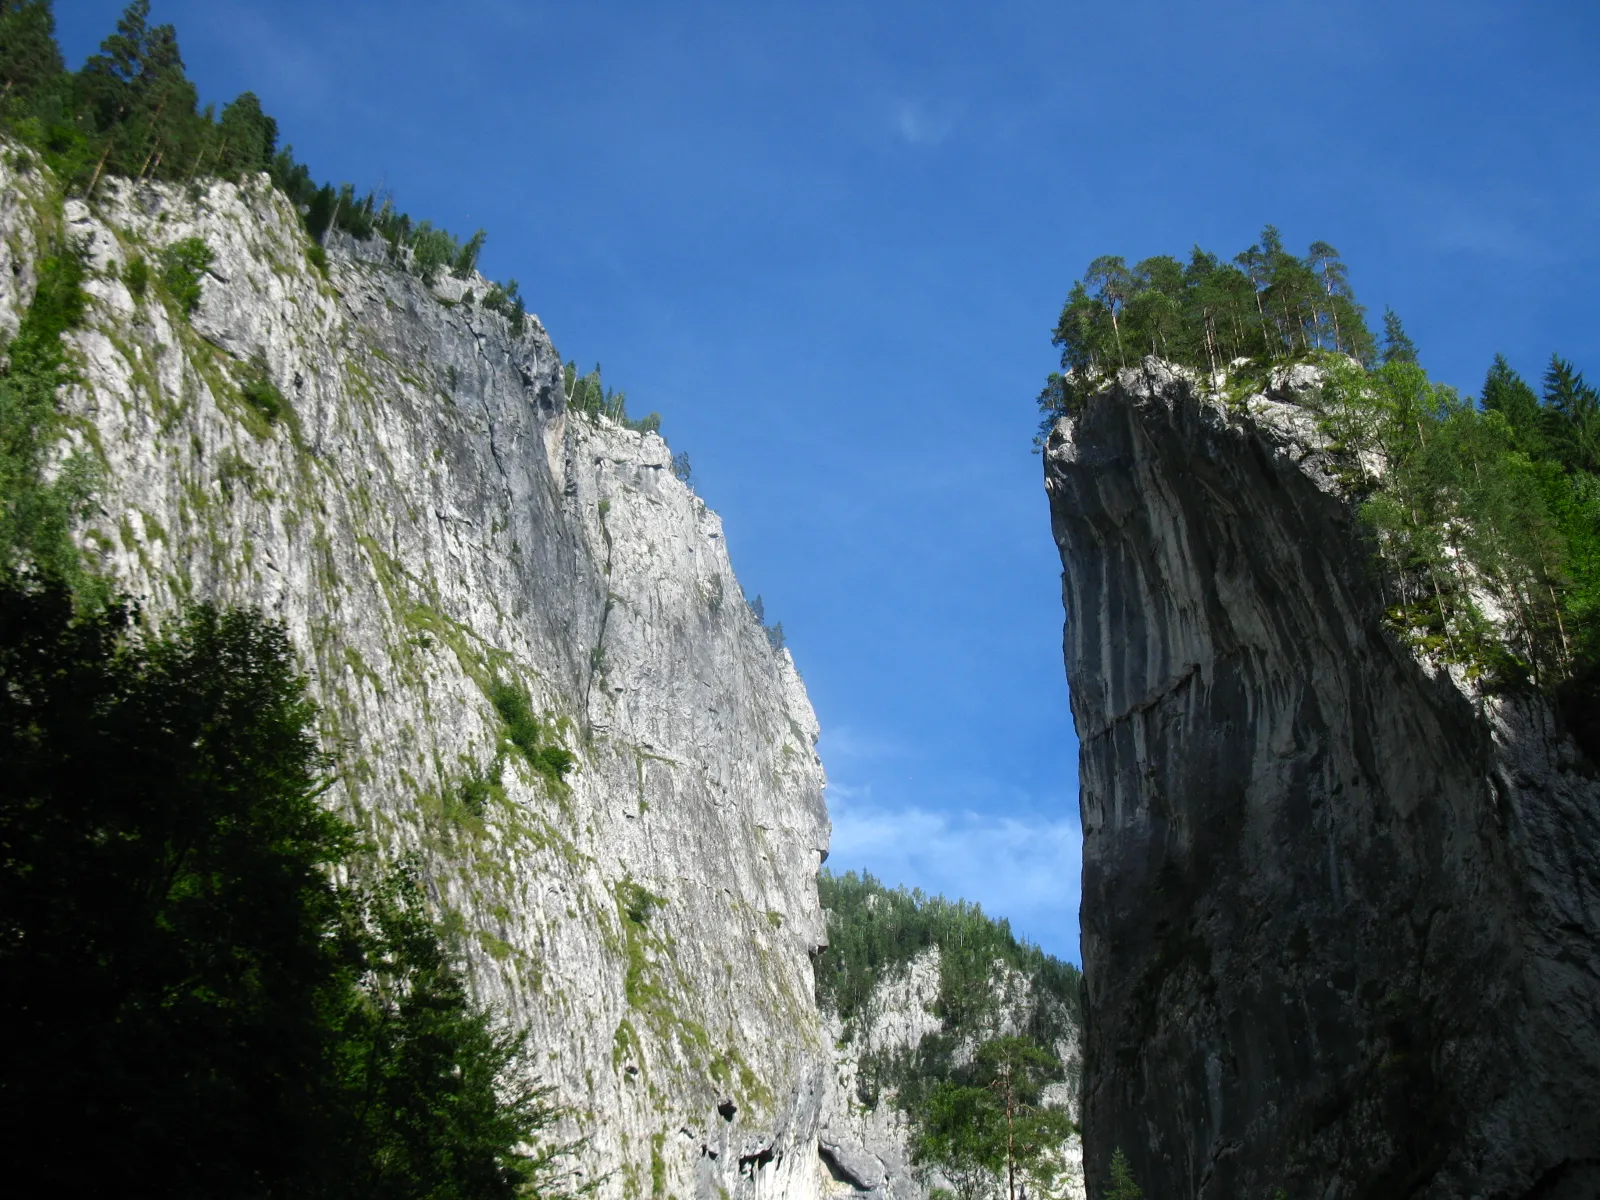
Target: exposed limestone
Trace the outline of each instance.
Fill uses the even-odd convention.
[[[1600,782],[1537,699],[1482,695],[1416,659],[1382,628],[1378,583],[1349,505],[1322,469],[1326,446],[1287,390],[1233,408],[1199,396],[1185,375],[1148,359],[1055,428],[1044,453],[1053,522],[1064,565],[1065,656],[1078,735],[1085,839],[1082,935],[1087,993],[1084,1115],[1090,1180],[1103,1188],[1114,1147],[1123,1148],[1147,1197],[1288,1197],[1571,1198],[1600,1196]]]
[[[41,244],[62,231],[88,246],[90,310],[69,351],[79,374],[62,392],[75,443],[105,467],[85,546],[158,623],[189,599],[259,606],[285,621],[314,683],[338,777],[329,801],[359,823],[388,859],[418,854],[433,896],[466,947],[477,994],[533,1034],[544,1078],[576,1112],[562,1133],[589,1139],[576,1164],[605,1197],[816,1196],[816,1132],[827,1057],[807,954],[825,938],[814,878],[829,837],[814,717],[789,655],[773,651],[741,597],[716,516],[672,474],[664,441],[566,411],[558,356],[536,318],[513,330],[505,317],[459,302],[471,281],[423,282],[336,244],[326,277],[309,261],[296,213],[263,179],[187,189],[103,181],[92,206],[55,201],[43,171],[0,166],[5,271],[0,271],[0,328],[14,328]],[[501,747],[501,724],[487,693],[496,680],[521,689],[579,765],[563,786]],[[192,236],[214,251],[198,309],[186,319],[154,280],[141,300],[121,280],[125,264]],[[246,393],[264,375],[288,406],[275,423]]]

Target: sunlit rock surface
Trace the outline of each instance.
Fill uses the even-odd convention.
[[[69,350],[77,371],[61,392],[75,444],[104,468],[83,543],[157,624],[190,599],[258,606],[285,622],[312,680],[337,778],[328,800],[361,826],[388,861],[416,854],[432,894],[465,948],[478,996],[531,1033],[541,1075],[572,1110],[560,1133],[588,1139],[572,1166],[605,1197],[815,1197],[821,1185],[816,1136],[829,1059],[807,956],[824,937],[814,878],[829,837],[814,715],[787,652],[774,652],[741,596],[717,518],[674,474],[662,439],[566,411],[558,357],[536,318],[521,329],[463,300],[483,279],[424,282],[382,264],[372,247],[332,246],[327,279],[310,263],[295,212],[261,180],[180,188],[104,181],[93,205],[58,201],[39,167],[20,175],[9,156],[0,176],[0,328],[14,329],[41,246],[65,234],[88,247],[92,305]],[[496,679],[521,688],[578,765],[563,787],[499,751],[501,725],[487,693]],[[141,300],[121,281],[124,265],[194,236],[216,255],[188,320],[152,285]],[[288,405],[275,424],[245,397],[245,385],[264,372]],[[463,798],[462,783],[476,777],[495,785],[480,815]]]
[[[1349,504],[1332,483],[1315,421],[1292,401],[1304,378],[1229,410],[1157,360],[1147,360],[1054,429],[1045,450],[1047,489],[1064,568],[1065,656],[1080,750],[1084,852],[1082,941],[1087,988],[1084,1115],[1090,1185],[1104,1187],[1114,1147],[1123,1148],[1146,1197],[1380,1197],[1576,1199],[1600,1195],[1600,795],[1596,774],[1537,701],[1485,695],[1416,660],[1381,628],[1378,586]]]

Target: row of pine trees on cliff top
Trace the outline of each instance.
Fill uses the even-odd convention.
[[[1120,370],[1152,355],[1190,368],[1233,403],[1265,387],[1272,369],[1305,361],[1321,367],[1321,388],[1301,400],[1315,411],[1371,540],[1390,627],[1427,656],[1460,666],[1484,690],[1538,689],[1553,698],[1579,743],[1600,760],[1600,394],[1569,361],[1553,355],[1536,390],[1497,354],[1477,398],[1430,380],[1398,316],[1386,310],[1381,338],[1373,337],[1337,250],[1317,241],[1302,258],[1287,251],[1277,230],[1268,225],[1258,242],[1228,261],[1195,247],[1187,263],[1162,255],[1128,266],[1122,257],[1098,257],[1071,289],[1054,332],[1062,369],[1050,375],[1039,397],[1041,445],[1058,418],[1076,412]]]
[[[464,278],[474,269],[486,238],[482,229],[465,239],[399,210],[390,197],[372,191],[360,196],[351,184],[318,184],[290,147],[278,147],[279,127],[252,92],[245,92],[217,112],[212,104],[201,108],[197,90],[187,76],[173,25],[149,23],[149,0],[131,2],[99,49],[76,73],[67,69],[55,38],[50,0],[0,0],[0,129],[38,153],[71,193],[89,196],[108,176],[188,185],[207,178],[239,180],[262,171],[295,204],[320,257],[320,243],[332,229],[360,238],[383,237],[393,260],[429,280],[445,270]],[[490,286],[475,302],[508,316],[519,329],[526,312],[516,280]]]
[[[359,193],[353,184],[318,183],[290,146],[280,147],[278,124],[248,90],[220,109],[200,105],[197,89],[187,76],[173,25],[150,25],[148,0],[135,0],[124,10],[113,32],[77,73],[67,70],[55,38],[51,0],[0,0],[0,131],[38,153],[71,194],[89,195],[106,179],[115,177],[189,185],[210,177],[238,181],[262,172],[293,202],[312,241],[312,260],[325,267],[324,241],[333,230],[361,239],[382,238],[391,262],[431,282],[446,272],[464,280],[476,269],[487,235],[481,228],[465,239],[398,209],[391,196],[374,191]],[[659,432],[660,414],[630,420],[623,392],[601,391],[599,367],[581,378],[569,362],[566,382],[569,401],[577,410],[606,416],[638,432]],[[527,315],[517,279],[490,283],[481,297],[468,291],[461,302],[504,315],[519,332]],[[686,476],[687,459],[681,460],[678,474]]]

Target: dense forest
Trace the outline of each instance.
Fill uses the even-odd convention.
[[[1227,262],[1196,247],[1186,265],[1163,255],[1128,267],[1122,258],[1098,257],[1070,291],[1053,336],[1062,360],[1039,396],[1042,441],[1056,420],[1077,410],[1121,369],[1151,354],[1194,370],[1204,386],[1234,404],[1267,387],[1272,370],[1296,362],[1320,366],[1322,386],[1302,402],[1314,410],[1369,535],[1392,629],[1425,654],[1455,665],[1484,690],[1538,689],[1555,700],[1568,727],[1592,757],[1600,760],[1600,394],[1569,361],[1553,355],[1536,390],[1501,356],[1495,356],[1478,397],[1466,397],[1428,377],[1398,316],[1386,310],[1381,339],[1370,332],[1337,250],[1316,241],[1303,259],[1288,253],[1270,225],[1257,243]]]
[[[137,611],[123,600],[91,605],[40,571],[0,575],[0,886],[0,1015],[9,1031],[0,1112],[13,1147],[12,1172],[45,1194],[71,1196],[142,1190],[156,1179],[167,1196],[505,1197],[552,1190],[556,1152],[528,1149],[555,1115],[548,1093],[531,1078],[532,1050],[473,1003],[454,955],[427,916],[423,883],[408,864],[377,871],[351,828],[319,805],[328,767],[314,734],[315,714],[283,628],[249,613],[197,608],[161,636],[141,632]]]
[[[1072,1068],[1058,1057],[1058,1046],[1075,1039],[1081,1015],[1081,976],[1078,969],[1015,937],[1006,921],[987,916],[978,905],[885,886],[868,874],[820,872],[819,891],[827,921],[829,944],[814,960],[818,1005],[839,1018],[846,1041],[860,1040],[872,1018],[873,994],[878,985],[904,972],[916,957],[936,948],[939,955],[939,985],[933,1010],[943,1027],[905,1051],[869,1050],[861,1056],[855,1101],[868,1109],[887,1101],[911,1117],[913,1156],[921,1169],[933,1171],[966,1200],[1005,1194],[1015,1197],[1024,1184],[1047,1185],[1057,1163],[1052,1153],[1072,1130],[1066,1113],[1040,1101],[1045,1086],[1065,1080]]]

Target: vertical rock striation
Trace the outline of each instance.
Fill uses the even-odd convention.
[[[741,597],[717,518],[674,474],[662,439],[566,410],[559,358],[535,317],[518,326],[469,302],[482,278],[422,283],[359,245],[331,246],[326,276],[309,259],[297,215],[264,179],[181,188],[103,181],[94,206],[62,199],[48,174],[8,154],[0,168],[0,328],[11,329],[31,296],[41,247],[67,237],[88,253],[90,307],[69,348],[75,372],[61,392],[70,443],[101,466],[101,484],[82,544],[157,623],[191,599],[257,606],[285,622],[312,678],[337,776],[329,800],[363,828],[385,860],[415,854],[441,911],[460,938],[479,997],[532,1034],[544,1078],[573,1112],[562,1133],[588,1139],[574,1166],[607,1197],[815,1196],[819,1185],[815,1131],[828,1058],[807,955],[825,938],[814,878],[829,837],[814,716],[787,652],[774,652]],[[185,316],[155,280],[138,296],[124,282],[127,263],[194,236],[213,251],[197,310]],[[521,693],[543,724],[542,741],[577,756],[565,782],[510,745],[494,694]]]
[[[1286,389],[1233,410],[1198,395],[1186,377],[1150,359],[1056,426],[1045,449],[1046,484],[1064,569],[1065,657],[1080,748],[1084,853],[1082,939],[1087,990],[1084,1115],[1090,1181],[1104,1187],[1114,1147],[1123,1148],[1146,1195],[1167,1198],[1301,1197],[1572,1198],[1600,1196],[1600,782],[1538,699],[1484,695],[1413,657],[1382,630],[1380,589],[1349,504],[1332,482],[1314,423]]]

